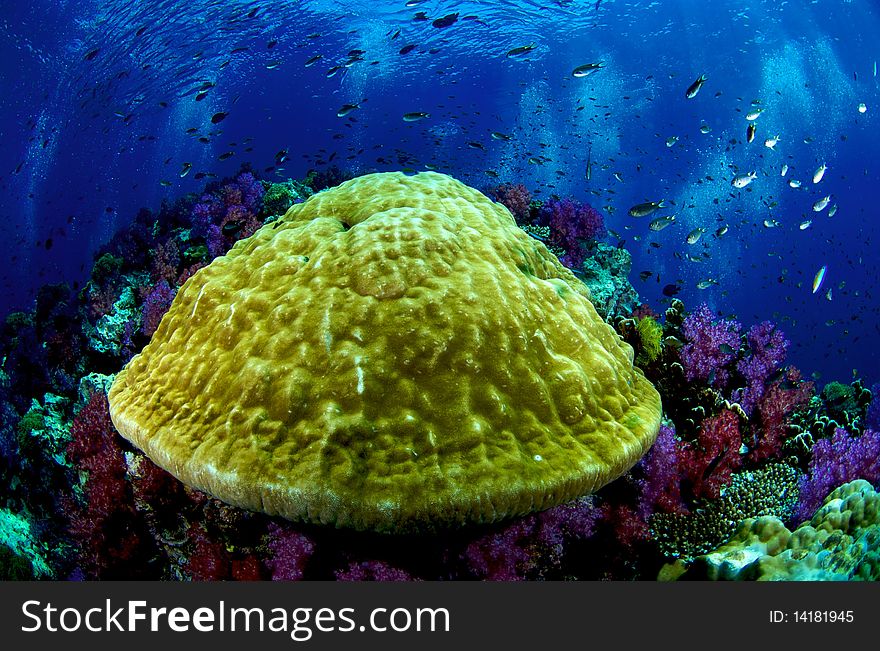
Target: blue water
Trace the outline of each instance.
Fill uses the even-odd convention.
[[[93,251],[144,208],[200,190],[208,179],[196,180],[196,171],[228,177],[248,162],[267,179],[298,178],[331,162],[358,172],[432,166],[481,189],[506,181],[522,183],[542,196],[570,194],[593,204],[635,257],[631,280],[646,301],[661,310],[665,284],[678,284],[687,307],[703,302],[744,322],[775,319],[793,343],[788,360],[823,379],[878,378],[880,322],[876,252],[880,96],[874,63],[880,56],[880,10],[869,1],[760,2],[743,0],[418,2],[300,2],[172,0],[144,2],[1,2],[0,10],[0,236],[4,263],[0,272],[1,313],[27,305],[41,283],[86,280]],[[626,212],[635,202],[665,199],[678,222],[657,234]],[[746,143],[747,114],[757,99],[762,110],[754,143]],[[585,79],[571,76],[575,66],[602,61],[605,67]],[[754,171],[758,178],[742,191],[730,186],[733,174]],[[696,98],[685,99],[685,89],[703,73],[708,79]],[[837,214],[812,211],[813,203],[828,194]],[[822,264],[829,270],[821,291],[811,292],[813,277]],[[684,236],[698,226],[707,230],[698,243],[688,246]],[[290,152],[283,168],[266,171],[282,148]],[[820,184],[812,184],[813,171],[823,162],[829,167]],[[509,50],[534,43],[535,49],[520,57],[507,57]],[[457,12],[458,21],[436,28],[431,21]],[[403,113],[427,111],[425,120],[403,122]],[[336,112],[347,102],[362,105],[341,119]],[[765,139],[779,134],[775,152],[764,145]],[[194,165],[188,177],[178,177],[184,161]],[[512,136],[509,141],[491,139],[493,130]],[[220,111],[229,115],[215,126],[210,118]],[[351,50],[363,50],[362,60],[351,62]],[[730,228],[721,238],[713,235],[722,224]],[[641,270],[655,273],[646,281],[638,280]]]

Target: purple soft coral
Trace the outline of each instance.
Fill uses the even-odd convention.
[[[837,428],[831,439],[819,439],[812,448],[812,455],[807,475],[800,480],[799,501],[794,518],[799,522],[811,518],[828,494],[835,488],[854,479],[864,479],[876,485],[880,480],[880,432],[867,429],[861,437],[854,437],[842,428]]]
[[[463,554],[469,573],[480,579],[498,581],[512,581],[545,576],[547,572],[557,569],[561,564],[567,543],[588,538],[592,535],[596,524],[601,516],[601,511],[595,507],[591,497],[585,497],[547,510],[518,519],[499,531],[484,536],[470,543]]]
[[[561,261],[571,269],[580,269],[586,257],[584,242],[604,237],[606,231],[602,215],[589,205],[570,199],[551,199],[543,205],[541,213],[541,221],[550,227],[552,243],[564,249],[567,253]]]
[[[247,237],[254,233],[261,224],[257,216],[261,208],[264,190],[262,184],[249,172],[243,172],[233,181],[224,185],[214,193],[203,195],[193,207],[191,214],[193,236],[204,238],[210,254],[215,257],[226,252],[232,242],[226,237],[224,227],[230,228],[230,233],[234,234],[236,239]]]
[[[163,279],[152,288],[145,296],[142,311],[142,331],[147,337],[151,337],[158,327],[161,320],[170,307],[176,294],[176,290],[172,289],[168,282]]]
[[[785,360],[787,350],[790,344],[782,331],[769,321],[765,321],[751,327],[747,335],[749,354],[737,364],[737,369],[746,380],[747,385],[742,392],[740,402],[747,414],[751,414],[764,393],[766,380],[779,369]]]
[[[679,443],[676,438],[674,427],[661,424],[656,442],[638,465],[644,471],[644,477],[639,483],[640,490],[637,513],[644,522],[656,511],[667,513],[680,513],[686,510],[681,499],[680,488],[681,478],[679,472],[680,461],[679,456]]]
[[[688,343],[681,349],[681,359],[688,381],[706,381],[717,388],[724,388],[729,377],[729,371],[725,368],[735,357],[740,345],[741,324],[732,320],[717,319],[706,303],[702,303],[697,310],[686,317],[681,328]]]
[[[268,526],[269,539],[267,547],[271,555],[270,559],[266,563],[271,572],[272,581],[281,581],[302,580],[306,566],[314,552],[315,546],[313,541],[304,534],[297,531],[291,526],[286,524],[282,525],[274,522]]]

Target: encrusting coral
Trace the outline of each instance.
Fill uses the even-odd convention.
[[[149,345],[118,374],[109,394],[112,419],[119,432],[179,479],[235,505],[295,519],[379,531],[398,531],[492,521],[554,506],[595,490],[625,472],[647,451],[657,434],[661,413],[660,396],[632,362],[633,352],[595,312],[586,287],[538,242],[519,229],[507,209],[446,175],[386,173],[359,177],[300,203],[191,277],[181,288]]]

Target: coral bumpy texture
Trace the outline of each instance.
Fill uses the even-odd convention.
[[[282,219],[265,226],[190,278],[181,288],[149,345],[118,374],[109,395],[114,426],[158,464],[185,482],[235,505],[293,519],[382,531],[401,531],[497,520],[554,506],[595,490],[628,470],[655,441],[661,413],[660,395],[633,364],[633,352],[595,312],[585,286],[538,242],[520,230],[507,209],[446,175],[386,173],[359,177],[292,207]]]

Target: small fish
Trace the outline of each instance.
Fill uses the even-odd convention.
[[[405,7],[410,8],[414,7],[426,1],[427,0],[408,0],[405,5]]]
[[[702,134],[709,134],[711,130],[711,128],[706,124],[702,124],[699,129]]]
[[[589,63],[578,66],[572,71],[572,76],[578,78],[587,77],[597,72],[604,67],[604,62],[600,61],[600,62]]]
[[[653,220],[649,223],[649,230],[657,232],[661,231],[668,226],[674,223],[676,218],[675,215],[670,215],[657,218]]]
[[[182,168],[179,174],[180,178],[184,177],[189,173],[192,168],[192,163],[187,162],[183,162]]]
[[[731,185],[736,188],[740,189],[744,188],[757,178],[757,173],[753,171],[748,173],[739,174],[734,177],[731,182]]]
[[[212,115],[211,121],[213,124],[217,124],[223,121],[229,114],[225,112],[219,112]]]
[[[282,164],[288,157],[288,150],[282,149],[275,155],[275,159],[276,165]]]
[[[266,64],[266,66],[265,66],[267,70],[272,70],[276,69],[280,67],[282,62],[279,60],[275,60]]]
[[[495,140],[505,141],[509,141],[513,138],[511,136],[498,132],[491,132],[491,138]]]
[[[649,271],[643,271],[639,273],[640,280],[644,281],[653,276],[653,272]]]
[[[704,73],[692,83],[685,92],[685,96],[687,99],[691,99],[695,97],[698,93],[707,79],[706,75]]]
[[[830,195],[828,195],[818,200],[814,203],[812,208],[814,212],[820,212],[824,210],[828,205],[830,201]]]
[[[799,224],[799,229],[801,230],[805,230],[811,226],[812,222],[811,220],[805,220]]]
[[[763,109],[758,108],[750,112],[746,115],[746,120],[750,121],[754,121],[758,119],[763,112]]]
[[[833,217],[836,213],[838,209],[838,208],[837,204],[833,204],[829,209],[828,213],[828,217]]]
[[[417,46],[414,44],[407,44],[399,50],[399,55],[403,55],[407,54],[413,50]]]
[[[681,289],[680,285],[674,284],[668,284],[663,287],[662,292],[663,296],[672,297],[680,293]]]
[[[826,300],[831,301],[832,299],[832,292],[833,288],[829,288],[825,296]]]
[[[218,156],[218,160],[222,161],[226,160],[230,158],[234,155],[234,152],[230,151],[226,152],[225,152]]]
[[[100,51],[100,48],[98,48],[90,51],[85,54],[83,58],[87,61],[91,61],[95,59]]]
[[[717,280],[709,278],[704,280],[697,283],[696,288],[702,290],[706,289],[714,285],[718,285],[719,284]]]
[[[724,235],[729,231],[729,227],[727,225],[723,225],[716,230],[715,235],[718,239]]]
[[[403,120],[406,122],[412,122],[416,121],[430,117],[430,114],[425,112],[408,112],[403,115]]]
[[[304,67],[309,67],[313,65],[323,58],[323,55],[319,54],[316,54],[310,58],[305,62]]]
[[[827,169],[827,167],[824,163],[817,168],[813,175],[812,180],[814,184],[818,184],[822,180]]]
[[[815,294],[819,291],[824,281],[826,275],[827,269],[827,265],[822,265],[815,275],[812,285],[812,293]]]
[[[445,16],[441,18],[435,19],[431,24],[436,28],[445,28],[450,26],[454,24],[458,19],[459,13],[453,13]]]
[[[774,228],[779,226],[780,224],[777,220],[773,219],[766,219],[763,221],[763,225],[767,228]]]
[[[679,140],[678,136],[670,136],[666,141],[666,145],[669,149],[670,148],[675,145],[675,143]]]
[[[863,114],[867,112],[867,107],[865,103],[859,103],[858,108],[857,106],[858,112]]]
[[[516,47],[508,51],[506,55],[508,57],[515,57],[520,56],[529,52],[536,48],[536,43],[530,43],[530,44],[523,46]]]
[[[664,199],[659,202],[647,202],[636,205],[630,208],[629,215],[633,217],[644,217],[649,215],[661,208],[665,207]]]
[[[802,183],[798,180],[794,179],[789,180],[789,186],[796,189],[801,187]]]
[[[719,351],[724,354],[734,355],[738,352],[733,349],[730,345],[726,343],[719,344]]]
[[[788,164],[783,164],[782,168],[781,169],[781,177],[785,177],[789,169],[789,168]]]
[[[773,137],[765,139],[765,147],[775,151],[775,147],[779,140],[781,136],[777,135]]]
[[[485,147],[480,143],[471,141],[466,144],[471,148],[477,149],[485,151]]]
[[[686,243],[690,245],[697,243],[705,232],[706,231],[702,228],[699,227],[692,230],[686,237]]]
[[[341,118],[346,116],[353,111],[360,108],[360,104],[345,104],[338,110],[336,115]]]
[[[756,130],[756,125],[752,122],[750,122],[747,127],[746,137],[749,144],[754,141]]]

